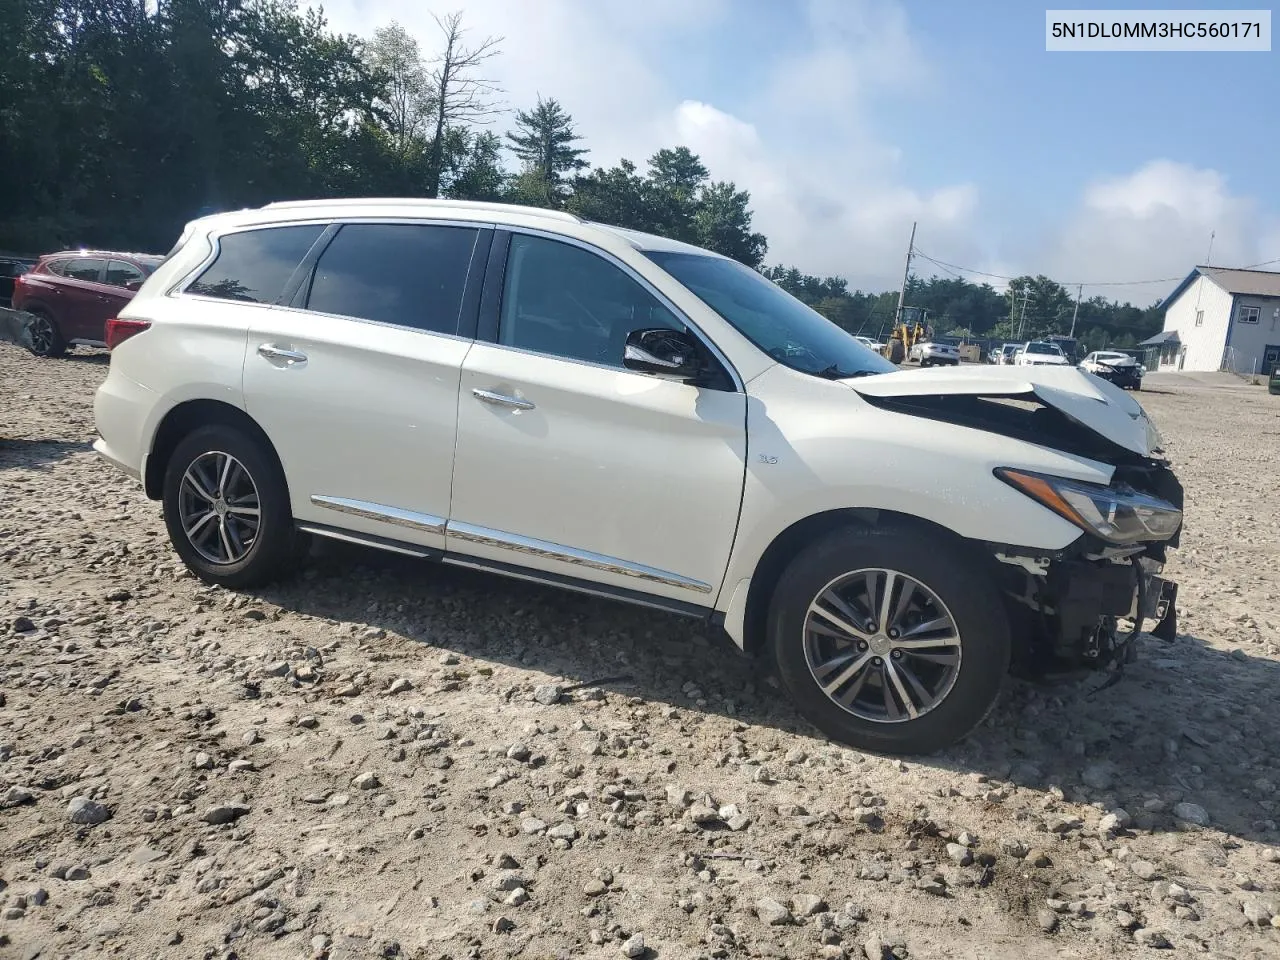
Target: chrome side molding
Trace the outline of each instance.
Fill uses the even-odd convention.
[[[446,531],[446,520],[442,518],[366,501],[319,495],[311,495],[310,500],[314,505],[342,513],[404,527],[422,532],[443,535]]]
[[[299,523],[295,526],[302,532],[358,545],[387,551],[426,560],[433,556],[433,552],[424,548],[418,548],[412,545],[391,541],[381,538],[317,524]],[[437,551],[434,555],[439,556]]]
[[[710,584],[672,572],[626,561],[622,559],[480,526],[423,514],[373,502],[321,495],[311,495],[310,500],[314,505],[337,512],[458,540],[552,560],[575,566],[706,594],[714,590]],[[374,546],[385,546],[374,539],[361,539],[362,534],[346,531],[350,535],[343,537],[326,529],[315,529],[310,532]],[[402,548],[400,552],[413,552]]]
[[[586,568],[707,594],[712,593],[712,585],[674,573],[626,561],[621,559],[458,521],[448,521],[446,528],[447,537],[467,542],[509,550],[513,552],[554,560]]]

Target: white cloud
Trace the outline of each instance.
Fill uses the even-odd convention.
[[[1154,160],[1125,175],[1100,178],[1085,187],[1076,213],[1046,240],[1042,258],[1044,272],[1068,282],[1120,282],[1132,280],[1183,277],[1194,265],[1204,263],[1213,237],[1212,262],[1217,265],[1243,266],[1280,256],[1280,223],[1263,213],[1253,199],[1231,193],[1226,176],[1215,170],[1198,168],[1166,159]],[[1174,284],[1095,288],[1092,293],[1143,305],[1167,294]]]

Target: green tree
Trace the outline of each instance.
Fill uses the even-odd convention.
[[[695,219],[701,207],[703,189],[709,177],[709,172],[698,157],[684,146],[659,150],[649,160],[649,184],[654,217],[665,235],[688,242],[697,242],[698,232]]]
[[[575,131],[572,118],[554,98],[545,100],[540,95],[533,110],[516,112],[516,130],[506,134],[512,152],[525,164],[526,172],[534,173],[544,181],[546,195],[553,201],[560,196],[565,176],[588,166],[583,158],[589,150],[575,146],[583,139]]]
[[[634,163],[624,158],[617,166],[607,169],[599,168],[575,179],[572,195],[568,201],[567,208],[584,219],[613,224],[638,230],[651,231],[659,229],[651,198],[651,186],[646,179],[638,174]]]
[[[752,216],[749,206],[749,194],[745,191],[738,191],[731,182],[717,182],[701,191],[694,219],[694,230],[697,244],[752,267],[758,267],[763,261],[767,248],[767,240],[763,234],[752,231]]]
[[[473,135],[464,130],[459,130],[462,141],[446,191],[447,196],[458,199],[488,201],[498,201],[507,197],[508,176],[501,163],[501,142],[497,135],[487,130]]]

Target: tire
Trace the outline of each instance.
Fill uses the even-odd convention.
[[[835,531],[802,551],[785,569],[772,598],[768,619],[768,637],[779,678],[802,714],[828,736],[862,750],[895,754],[930,753],[954,743],[979,724],[994,706],[1010,666],[1010,630],[1002,599],[986,566],[961,547],[921,530],[900,527],[850,528]],[[822,633],[831,622],[809,612],[834,587],[847,598],[860,588],[869,595],[867,579],[860,573],[842,584],[842,579],[857,571],[870,571],[880,605],[887,573],[895,573],[892,610],[901,602],[904,579],[913,581],[910,601],[892,622],[921,632],[915,651],[904,648],[869,661],[865,659],[892,646],[886,633],[870,634],[864,650]],[[917,715],[911,718],[897,690],[909,690]],[[819,678],[820,673],[835,695],[849,700],[850,710],[829,696]],[[929,629],[938,616],[950,617],[950,625]],[[899,687],[890,682],[884,665],[893,665]],[[845,609],[857,615],[859,602],[845,600]],[[960,639],[954,644],[933,643],[952,634]],[[922,693],[937,695],[932,704]],[[852,674],[858,660],[866,665]]]
[[[67,345],[52,315],[46,308],[37,306],[25,310],[35,318],[30,324],[29,334],[31,338],[30,352],[37,356],[48,358],[60,357],[66,353]]]
[[[178,442],[166,467],[163,485],[163,506],[166,525],[173,546],[191,572],[205,582],[235,588],[261,585],[284,577],[296,567],[304,540],[295,530],[285,477],[273,452],[265,444],[237,428],[222,423],[198,428]],[[223,473],[227,456],[233,461],[230,471]],[[257,503],[257,527],[251,511]],[[187,482],[189,470],[198,483]],[[190,536],[187,527],[199,528]],[[225,490],[219,478],[226,477]]]

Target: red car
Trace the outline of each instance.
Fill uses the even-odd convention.
[[[111,252],[77,250],[44,255],[33,268],[15,280],[12,304],[14,309],[26,311],[36,318],[30,325],[31,350],[38,355],[49,357],[61,356],[71,344],[105,346],[105,325],[134,295],[144,281],[164,259],[158,256]]]

